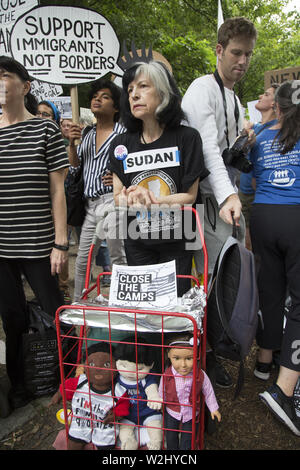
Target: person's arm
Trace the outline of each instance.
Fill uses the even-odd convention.
[[[57,170],[49,173],[51,203],[55,234],[55,244],[65,246],[68,244],[67,235],[67,215],[65,194],[64,185],[64,168]],[[51,273],[54,275],[61,272],[62,266],[67,259],[66,252],[55,248],[53,248],[50,256],[51,268]]]
[[[184,193],[178,193],[170,195],[166,195],[160,196],[156,198],[153,193],[153,192],[141,186],[130,186],[127,190],[127,201],[129,206],[134,205],[143,205],[147,207],[152,204],[156,204],[177,205],[181,206],[191,204],[195,202],[197,195],[199,182],[199,178],[197,178],[189,189]]]
[[[80,164],[80,160],[78,156],[77,149],[78,145],[75,143],[78,142],[81,138],[81,130],[80,126],[76,124],[72,124],[70,129],[69,136],[69,145],[67,149],[70,165],[74,167],[78,167]]]
[[[229,177],[228,172],[224,163],[218,143],[218,125],[215,108],[216,104],[215,91],[220,93],[218,89],[214,90],[204,84],[200,83],[194,82],[187,91],[183,99],[182,106],[188,120],[188,124],[198,130],[202,139],[203,145],[203,152],[205,165],[210,173],[207,178],[217,202],[222,207],[220,215],[227,223],[232,223],[231,210],[235,210],[235,218],[237,223],[241,212],[239,203],[238,203],[235,189]]]
[[[126,207],[127,205],[127,192],[125,187],[120,179],[116,174],[117,173],[113,173],[113,194],[115,205],[119,207]]]

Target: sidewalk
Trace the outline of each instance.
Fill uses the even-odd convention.
[[[39,418],[45,408],[47,408],[51,398],[50,396],[45,396],[32,401],[27,405],[14,411],[6,418],[0,418],[0,441],[2,441],[9,435],[16,431],[16,430],[35,418]],[[6,395],[9,388],[9,381],[6,374],[5,357],[5,335],[2,327],[2,323],[0,319],[0,388]],[[71,298],[74,290],[74,283],[75,263],[77,252],[78,244],[70,246],[69,254],[69,279]],[[27,283],[24,286],[27,299],[29,300],[33,297],[33,293]],[[102,268],[94,265],[93,266],[93,280],[102,270]],[[108,293],[108,288],[104,288],[105,292]]]

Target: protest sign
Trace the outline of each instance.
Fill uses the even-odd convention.
[[[11,56],[10,47],[10,38],[11,30],[18,18],[30,10],[38,5],[38,0],[0,0],[0,55]]]
[[[11,51],[14,58],[24,65],[28,71],[34,78],[51,83],[65,85],[76,85],[93,81],[110,72],[119,75],[123,75],[123,71],[117,64],[120,47],[116,33],[107,19],[97,12],[85,8],[77,7],[53,6],[41,6],[33,9],[24,15],[14,24],[11,34]]]
[[[63,90],[61,86],[44,82],[42,82],[38,80],[34,80],[31,84],[31,93],[36,97],[39,102],[45,100],[53,101],[54,98],[62,94]]]
[[[278,69],[274,70],[266,71],[264,75],[265,86],[265,90],[267,89],[274,83],[282,84],[286,81],[291,80],[299,80],[300,78],[300,66],[294,66],[296,67],[291,67],[283,69]]]
[[[262,117],[260,111],[257,110],[255,106],[257,104],[258,100],[254,100],[247,103],[249,118],[250,122],[255,123],[257,123],[261,121]]]
[[[152,308],[165,309],[177,306],[177,294],[176,273],[175,260],[169,262],[144,266],[135,266],[113,265],[109,301],[110,306],[124,306],[131,308],[154,309]]]

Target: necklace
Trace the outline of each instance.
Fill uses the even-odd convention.
[[[142,131],[141,135],[141,139],[144,144],[147,144],[147,142],[146,142]],[[153,140],[152,141],[152,142],[159,139],[161,136],[163,132],[163,129],[162,129],[159,136]]]
[[[147,143],[144,138],[143,133],[141,135],[141,139],[144,144],[148,144]]]

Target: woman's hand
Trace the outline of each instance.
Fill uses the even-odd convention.
[[[113,176],[112,174],[108,169],[105,174],[102,177],[102,181],[104,186],[113,186]]]
[[[58,274],[61,272],[63,265],[67,260],[67,255],[65,251],[59,250],[55,248],[53,248],[50,256],[51,270],[51,274],[53,275]]]
[[[142,206],[149,207],[153,204],[158,204],[159,202],[152,191],[145,188],[141,186],[130,186],[127,190],[126,192],[127,196],[127,202],[128,206],[138,206],[138,207]]]

